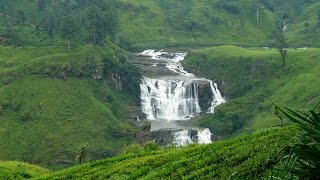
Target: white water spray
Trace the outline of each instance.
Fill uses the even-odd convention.
[[[208,144],[212,142],[211,139],[212,134],[208,128],[202,130],[198,130],[198,144]]]
[[[143,112],[147,115],[147,119],[152,120],[176,121],[183,120],[188,120],[192,117],[197,116],[202,111],[209,113],[214,113],[214,109],[219,105],[225,102],[216,84],[209,80],[201,78],[197,78],[194,74],[189,73],[184,70],[180,62],[184,59],[187,54],[179,52],[175,53],[154,50],[148,49],[138,55],[146,56],[153,60],[159,60],[167,62],[165,67],[175,72],[178,76],[162,77],[155,79],[144,77],[140,85],[141,91],[141,107]],[[185,129],[174,133],[174,143],[178,146],[184,146],[196,142],[200,144],[206,144],[211,143],[211,133],[209,129],[203,129],[197,128],[197,139],[191,139],[189,131]],[[198,86],[197,81],[205,81],[209,83],[212,91],[213,97],[210,107],[207,109],[201,109],[199,105],[198,90]]]
[[[285,32],[289,29],[288,28],[285,21],[283,21],[283,26],[282,31]]]
[[[188,130],[182,130],[182,131],[174,133],[174,140],[173,144],[175,144],[177,146],[185,146],[191,144],[193,144],[193,142],[191,138]]]
[[[219,90],[218,89],[217,84],[212,82],[210,79],[209,83],[210,81],[210,85],[213,95],[213,101],[211,102],[211,106],[208,110],[208,113],[214,113],[214,109],[218,106],[223,103],[225,103],[225,101],[222,96]]]
[[[141,94],[141,99],[142,111],[146,114],[148,119],[152,120],[156,119],[173,120],[181,120],[188,119],[198,113],[202,111],[198,103],[198,91],[197,86],[195,83],[178,80],[168,80],[154,79],[144,78],[140,84]]]

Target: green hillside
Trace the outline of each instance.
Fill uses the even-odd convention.
[[[147,2],[139,0],[115,0],[107,1],[108,5],[102,3],[100,6],[109,6],[114,8],[111,12],[117,12],[115,16],[119,19],[115,34],[115,40],[121,47],[134,50],[139,49],[175,46],[208,46],[226,44],[230,44],[242,46],[265,46],[271,43],[271,33],[275,28],[275,22],[286,22],[288,29],[286,32],[291,46],[319,46],[320,30],[320,24],[319,13],[320,2],[313,0],[304,1],[296,0],[281,0],[277,1],[265,0],[242,0],[228,1],[220,0],[204,1],[188,0],[172,1],[151,0]],[[11,19],[1,14],[0,19],[2,26],[0,29],[0,37],[5,40],[8,36],[12,37],[8,31],[17,33],[15,37],[18,44],[65,44],[66,37],[61,33],[68,24],[65,25],[63,18],[68,16],[63,16],[64,12],[74,17],[69,21],[73,22],[75,27],[86,27],[86,25],[80,23],[80,18],[86,18],[87,8],[90,3],[85,0],[77,3],[73,1],[63,4],[64,1],[49,1],[41,0],[41,2],[45,2],[42,8],[39,4],[40,0],[36,1],[20,0],[10,1],[6,0],[1,3],[0,13],[10,15]],[[73,29],[77,35],[73,37],[73,43],[90,39],[90,34],[87,30],[79,28],[80,30]],[[21,18],[22,11],[26,22],[23,29],[17,27],[17,21],[12,18]],[[49,39],[46,34],[48,29],[53,28],[53,35]],[[61,13],[63,17],[60,23],[57,13]],[[49,20],[53,22],[54,26],[49,28],[48,25]],[[38,30],[27,23],[40,27]],[[306,22],[308,26],[306,31]],[[49,19],[53,16],[53,20]],[[106,23],[112,23],[108,21]]]
[[[320,2],[316,0],[300,1],[302,0],[235,0],[231,1],[221,0],[204,1],[190,0],[172,0],[168,1],[152,0],[147,2],[140,0],[120,0],[119,10],[120,18],[120,33],[119,31],[120,42],[123,47],[138,48],[177,46],[208,46],[226,44],[230,44],[242,46],[265,46],[270,44],[271,38],[270,34],[275,28],[276,21],[285,21],[288,28],[286,32],[291,46],[319,46],[320,30],[319,8]],[[309,24],[307,34],[305,31],[305,22]],[[257,8],[259,13],[257,21]]]
[[[278,152],[293,141],[292,137],[300,131],[294,126],[274,127],[290,124],[285,118],[282,123],[276,115],[273,103],[286,107],[312,109],[320,102],[320,48],[320,0],[148,0],[1,0],[0,5],[0,179],[23,179],[28,178],[51,179],[175,179],[179,178],[188,179],[226,179],[230,178],[255,179],[268,178],[274,167]],[[140,82],[142,74],[138,68],[128,62],[135,55],[131,52],[153,48],[189,49],[190,51],[183,65],[187,71],[217,82],[226,102],[215,109],[215,113],[205,115],[197,120],[195,126],[209,127],[215,139],[229,139],[206,145],[191,145],[185,148],[160,147],[153,143],[149,143],[144,147],[132,144],[150,139],[153,134],[148,132],[148,126],[140,128],[136,124],[144,126],[143,121],[134,123],[133,116],[137,116],[140,99]],[[270,49],[273,31],[281,32],[285,24],[287,28],[283,32],[289,44],[286,66],[282,66],[281,57],[275,49]],[[26,162],[47,168],[56,172],[24,163],[18,162]],[[131,151],[122,154],[128,146]]]
[[[46,169],[36,166],[25,163],[17,162],[13,162],[9,161],[3,162],[0,161],[0,179],[25,179],[32,178],[47,174],[50,172]]]
[[[69,166],[76,163],[75,159],[80,150],[81,146],[86,145],[87,156],[84,161],[112,156],[121,150],[123,146],[133,142],[137,129],[130,121],[129,104],[137,100],[138,89],[133,91],[137,93],[132,93],[134,87],[138,87],[139,81],[134,82],[131,78],[139,77],[132,68],[128,69],[125,59],[120,62],[120,57],[124,58],[125,52],[118,56],[119,49],[110,43],[108,48],[100,48],[93,46],[84,46],[76,48],[69,52],[60,47],[44,47],[40,48],[26,47],[15,48],[11,47],[0,47],[0,77],[1,81],[0,88],[0,160],[12,160],[25,161],[51,168]],[[120,70],[123,83],[122,90],[115,88],[110,74],[116,70]]]
[[[222,135],[226,135],[238,132],[250,132],[265,127],[280,125],[280,120],[274,115],[274,111],[272,103],[275,103],[290,107],[297,108],[312,109],[320,100],[318,83],[320,74],[320,53],[319,49],[289,49],[288,54],[286,67],[282,67],[281,58],[278,52],[274,49],[252,48],[243,48],[232,46],[221,46],[194,51],[189,54],[184,64],[187,69],[195,73],[214,80],[219,83],[221,89],[228,102],[222,105],[217,108],[215,114],[205,118],[199,123],[205,127],[209,127],[215,133]]]
[[[277,128],[261,131],[253,134],[240,137],[226,141],[218,142],[209,145],[201,146],[191,146],[186,148],[176,149],[169,149],[157,151],[151,151],[145,150],[145,152],[134,154],[128,154],[71,168],[39,178],[40,179],[133,179],[195,179],[227,179],[232,176],[236,178],[245,179],[251,179],[265,177],[269,174],[276,158],[276,154],[286,145],[290,143],[289,139],[298,132],[296,127],[287,127],[285,128]]]
[[[278,16],[283,19],[286,23],[288,27],[287,34],[288,39],[290,44],[294,46],[315,46],[319,47],[320,37],[320,2],[316,0],[309,0],[305,1],[295,0],[282,0],[277,2],[278,6],[275,6]]]
[[[193,0],[173,1],[152,0],[147,3],[138,0],[132,1],[126,1],[122,0],[122,4],[127,7],[123,13],[121,8],[120,37],[126,40],[128,44],[132,44],[132,48],[145,48],[148,46],[154,47],[169,46],[196,46],[226,44],[253,45],[262,45],[267,43],[268,36],[272,30],[274,18],[272,12],[266,8],[261,15],[261,23],[257,23],[255,19],[255,13],[253,1],[243,0],[223,3],[222,1],[197,1]]]

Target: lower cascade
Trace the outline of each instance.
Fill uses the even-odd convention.
[[[194,134],[192,134],[192,131],[186,130],[184,130],[177,132],[174,133],[174,139],[173,144],[175,144],[177,146],[183,146],[195,143],[202,144],[208,144],[212,142],[211,139],[211,135],[212,135],[209,129],[207,128],[203,129],[193,129],[197,132]]]
[[[151,69],[153,77],[144,77],[140,85],[141,93],[141,111],[146,114],[147,119],[151,121],[151,130],[153,131],[169,129],[167,130],[175,130],[172,134],[173,138],[173,143],[177,146],[183,146],[194,143],[203,144],[207,144],[212,142],[211,138],[212,134],[208,128],[202,128],[194,127],[191,125],[181,125],[182,121],[186,122],[197,116],[202,112],[209,113],[214,113],[214,109],[219,105],[225,102],[218,88],[217,84],[210,80],[202,78],[198,78],[194,75],[185,71],[180,63],[188,53],[180,52],[168,52],[152,50],[146,50],[137,55],[144,59],[148,62],[141,63],[141,59],[139,62],[141,66],[148,66],[144,69]],[[200,91],[210,95],[203,98],[199,93]]]

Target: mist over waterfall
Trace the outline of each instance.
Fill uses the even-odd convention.
[[[211,143],[211,138],[212,134],[208,128],[201,128],[190,125],[181,125],[181,122],[185,121],[186,122],[199,115],[201,112],[206,113],[214,113],[214,109],[219,105],[225,102],[218,88],[217,84],[210,80],[196,77],[196,76],[184,70],[180,62],[183,61],[187,53],[181,52],[170,52],[151,50],[146,50],[137,55],[142,56],[137,63],[147,69],[140,85],[141,93],[141,111],[146,114],[147,119],[151,121],[151,130],[154,131],[173,130],[173,143],[178,146],[182,146],[193,143],[206,144]],[[199,93],[200,89],[202,93],[211,94],[208,98],[199,98]],[[145,75],[148,71],[152,71],[149,76]]]

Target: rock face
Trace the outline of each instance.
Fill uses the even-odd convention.
[[[182,131],[182,128],[181,130],[175,129],[171,129],[173,130],[165,130],[155,131],[151,132],[151,138],[155,140],[155,142],[162,146],[165,146],[169,144],[175,144],[174,139],[175,141],[175,134],[176,134]],[[191,130],[186,130],[187,133],[189,138],[194,142],[196,142],[198,138],[198,130],[196,129],[189,129]]]
[[[213,94],[210,85],[211,84],[207,81],[203,81],[198,83],[198,90],[199,106],[201,107],[202,111],[206,111],[210,108],[212,100],[213,100]]]
[[[139,67],[143,75],[147,77],[151,77],[170,76],[174,76],[179,75],[179,74],[171,70],[166,67],[167,62],[165,61],[157,60],[153,60],[149,59],[144,56],[137,56],[130,62],[138,67]]]

